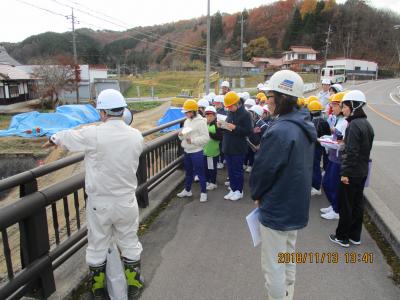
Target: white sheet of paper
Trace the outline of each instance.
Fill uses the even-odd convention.
[[[214,170],[214,166],[213,159],[212,157],[207,157],[207,168],[210,170]]]
[[[259,217],[259,208],[256,208],[246,216],[246,220],[250,231],[253,242],[254,247],[256,247],[261,243],[261,239],[260,224],[258,217]]]
[[[190,127],[186,127],[182,129],[182,134],[185,135],[189,134],[192,130],[192,128]]]
[[[217,115],[217,120],[218,122],[225,121],[226,121],[227,117],[226,115],[218,114]]]

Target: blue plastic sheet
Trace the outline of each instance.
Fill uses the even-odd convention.
[[[170,107],[165,113],[163,117],[159,119],[158,124],[158,126],[183,118],[185,116],[183,112],[182,113],[182,108],[178,107]],[[178,124],[173,126],[171,126],[161,131],[163,132],[167,132],[175,130],[180,128],[180,125]]]
[[[0,137],[9,136],[13,136],[13,135],[30,138],[41,136],[50,136],[59,131],[76,127],[85,124],[96,122],[100,120],[100,116],[97,110],[91,105],[66,105],[62,106],[59,106],[54,113],[40,113],[36,111],[15,115],[11,120],[8,130],[0,130]]]

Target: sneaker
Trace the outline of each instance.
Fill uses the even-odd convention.
[[[248,166],[245,171],[248,173],[250,173],[252,170],[252,166]]]
[[[199,178],[197,174],[194,178],[194,182],[199,182]]]
[[[213,190],[217,188],[217,185],[212,183],[209,183],[206,188],[208,190]]]
[[[311,191],[311,196],[317,195],[321,195],[322,194],[321,191],[322,190],[318,190],[314,188],[312,188]]]
[[[336,235],[334,234],[330,234],[329,237],[330,241],[332,241],[334,243],[338,244],[343,247],[349,247],[349,242],[345,240],[343,240],[337,239]]]
[[[230,192],[224,196],[224,199],[227,200],[231,200],[231,198],[234,194],[234,193],[231,189]]]
[[[187,191],[184,189],[183,191],[177,194],[177,197],[181,198],[186,197],[190,197],[192,196],[192,192],[191,191]]]
[[[230,181],[225,181],[225,183],[224,183],[226,187],[229,187],[230,185]]]
[[[324,214],[321,214],[321,217],[328,220],[338,220],[339,218],[339,214],[335,212],[333,210],[329,212]]]
[[[354,245],[361,245],[361,240],[357,241],[350,238],[349,239],[350,243]]]
[[[329,213],[327,212],[333,211],[333,207],[331,206],[328,207],[319,209],[321,210],[319,211],[324,214]]]
[[[207,194],[205,193],[201,193],[200,196],[200,202],[207,202]]]
[[[237,190],[238,191],[235,191],[232,195],[229,200],[234,201],[235,201],[239,200],[243,198],[243,193]]]
[[[217,163],[217,169],[223,169],[224,168],[224,164],[222,163]]]

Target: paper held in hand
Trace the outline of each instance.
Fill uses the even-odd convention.
[[[250,214],[246,216],[246,220],[250,231],[253,242],[254,247],[257,247],[261,242],[261,237],[259,217],[259,208],[255,208]]]
[[[341,145],[336,141],[332,139],[332,136],[328,136],[326,135],[317,139],[318,141],[324,148],[338,150],[341,148]]]

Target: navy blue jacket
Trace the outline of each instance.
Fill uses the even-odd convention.
[[[245,110],[244,106],[240,106],[236,112],[228,112],[226,122],[236,125],[236,128],[232,131],[227,130],[223,130],[222,151],[224,154],[233,155],[245,155],[248,151],[248,147],[246,139],[252,132],[253,127],[251,117],[249,113]]]
[[[250,181],[251,195],[254,200],[260,200],[260,222],[265,226],[275,230],[285,231],[301,229],[307,225],[309,217],[309,207],[314,149],[317,136],[316,130],[309,118],[308,112],[296,110],[274,120],[264,134],[261,141],[260,149],[255,156],[255,160],[251,174]]]

